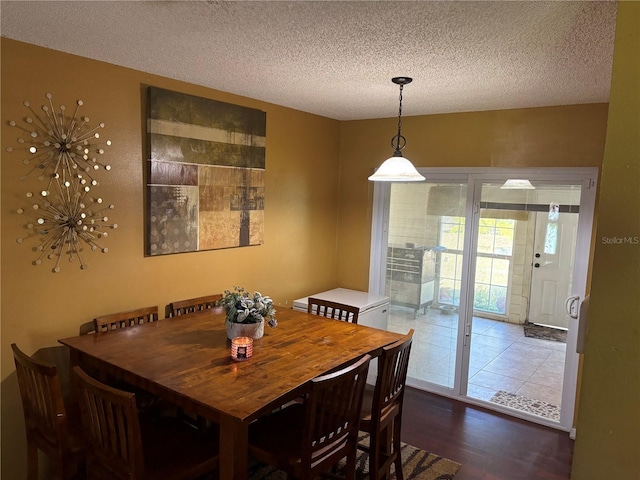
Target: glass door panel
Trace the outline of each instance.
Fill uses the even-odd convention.
[[[467,396],[505,406],[555,422],[560,420],[566,351],[567,325],[564,301],[571,294],[581,185],[536,185],[535,189],[513,190],[500,189],[502,182],[481,184],[475,258],[475,272],[467,389]],[[536,319],[545,318],[544,325]]]
[[[410,381],[415,384],[428,383],[452,390],[455,380],[459,310],[462,286],[462,264],[464,256],[465,232],[465,217],[467,184],[459,184],[421,182],[417,183],[395,183],[390,186],[389,215],[385,278],[385,294],[390,297],[389,330],[405,333],[412,327],[415,331],[414,340],[408,374]]]

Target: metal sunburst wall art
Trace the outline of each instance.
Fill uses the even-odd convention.
[[[103,144],[97,131],[105,127],[103,122],[91,128],[88,116],[81,116],[79,112],[84,103],[78,99],[73,116],[67,115],[65,106],[61,104],[57,113],[54,107],[51,94],[47,93],[48,105],[42,105],[40,116],[26,100],[23,104],[33,114],[24,118],[24,126],[12,120],[8,124],[21,130],[25,137],[18,137],[17,142],[25,152],[24,164],[32,166],[28,173],[20,178],[24,182],[34,174],[39,181],[47,182],[45,186],[37,189],[39,193],[27,192],[26,196],[33,202],[30,207],[17,209],[17,213],[30,217],[24,228],[30,233],[16,240],[20,243],[33,236],[39,237],[41,243],[32,249],[39,255],[32,265],[40,265],[45,257],[56,262],[52,272],[59,273],[61,260],[65,256],[69,262],[79,261],[81,270],[88,267],[82,255],[86,244],[91,250],[107,253],[108,249],[101,244],[100,240],[108,236],[108,230],[117,228],[117,224],[111,223],[105,213],[115,205],[105,205],[102,198],[91,196],[92,188],[99,185],[94,175],[101,170],[110,171],[111,166],[98,160],[105,152],[105,147],[112,145],[108,139]],[[13,152],[14,148],[8,147],[6,152]]]

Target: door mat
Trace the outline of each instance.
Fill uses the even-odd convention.
[[[461,464],[406,444],[402,442],[401,447],[404,480],[448,480],[453,479]],[[285,472],[264,464],[256,462],[250,465],[248,479],[253,480],[283,480],[287,478]],[[359,450],[356,462],[356,480],[368,479],[368,453]],[[336,473],[340,478],[344,476],[345,461],[343,458]],[[361,432],[359,443],[369,445],[369,435]],[[396,480],[395,470],[392,466],[390,480]]]
[[[560,417],[560,408],[559,406],[542,401],[511,393],[505,391],[499,390],[493,396],[490,400],[490,402],[505,406],[521,411],[529,413],[553,420],[559,421]]]
[[[567,331],[565,330],[533,324],[524,324],[524,333],[525,337],[534,338],[553,341],[564,343],[566,343],[567,335]]]

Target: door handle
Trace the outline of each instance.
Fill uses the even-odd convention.
[[[575,307],[580,299],[580,296],[576,295],[574,296],[569,296],[565,301],[565,307],[567,315],[574,319],[578,319],[578,309]]]

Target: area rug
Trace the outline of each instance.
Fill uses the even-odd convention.
[[[404,480],[448,480],[453,479],[461,465],[458,463],[425,451],[404,443],[401,445]],[[249,473],[249,480],[285,480],[287,476],[284,472],[260,463],[251,463]],[[356,479],[360,480],[368,478],[368,453],[358,450]],[[361,432],[360,443],[368,444],[369,435]],[[344,459],[338,468],[337,475],[341,476],[345,466]],[[394,468],[392,467],[391,480],[396,478]]]
[[[524,324],[524,333],[525,337],[541,339],[566,343],[567,335],[567,331],[565,330],[549,327],[532,324]]]
[[[491,402],[526,412],[546,418],[559,421],[560,417],[560,407],[556,405],[542,401],[500,390],[493,395],[493,396],[490,400]]]

